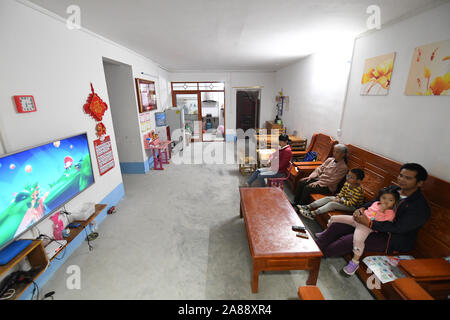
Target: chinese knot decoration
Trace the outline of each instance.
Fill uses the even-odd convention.
[[[96,121],[102,121],[103,116],[106,111],[108,108],[107,104],[104,102],[102,100],[94,91],[94,89],[92,83],[91,84],[91,91],[92,91],[88,98],[86,103],[83,108],[85,112],[86,113],[93,117]]]
[[[104,135],[106,134],[106,129],[105,125],[101,122],[99,122],[98,124],[97,122],[96,129],[96,134],[99,138]]]

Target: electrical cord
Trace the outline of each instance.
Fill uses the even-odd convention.
[[[86,228],[84,229],[86,234],[86,239],[88,243],[89,249],[91,252],[93,249],[93,247],[90,243],[89,234],[88,236],[87,230]]]
[[[0,300],[6,300],[10,299],[15,296],[16,290],[12,288],[9,289],[4,293],[2,297],[0,297]]]
[[[34,286],[31,299],[29,300],[33,300],[33,299],[35,295],[37,289],[37,299],[35,300],[39,300],[39,287],[35,281],[33,279],[32,282]]]

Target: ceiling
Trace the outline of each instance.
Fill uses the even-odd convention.
[[[344,42],[367,30],[366,21],[370,15],[366,11],[368,6],[375,4],[381,8],[381,23],[383,24],[413,12],[418,12],[447,1],[440,0],[265,0],[29,0],[32,2],[66,19],[71,15],[65,12],[69,6],[74,4],[80,6],[82,27],[129,48],[149,58],[169,71],[186,71],[190,70],[203,71],[234,71],[239,70],[274,71],[316,51],[326,49],[332,50]]]

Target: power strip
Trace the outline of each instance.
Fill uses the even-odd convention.
[[[61,248],[65,246],[67,242],[66,240],[59,240],[57,241],[53,241],[48,244],[45,248],[46,253],[48,258],[50,259],[55,255],[61,250]]]

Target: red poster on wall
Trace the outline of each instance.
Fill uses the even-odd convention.
[[[97,158],[98,168],[99,168],[100,176],[104,174],[113,168],[114,168],[115,164],[113,156],[112,148],[111,143],[110,136],[106,136],[103,140],[98,139],[94,141],[94,145]]]

